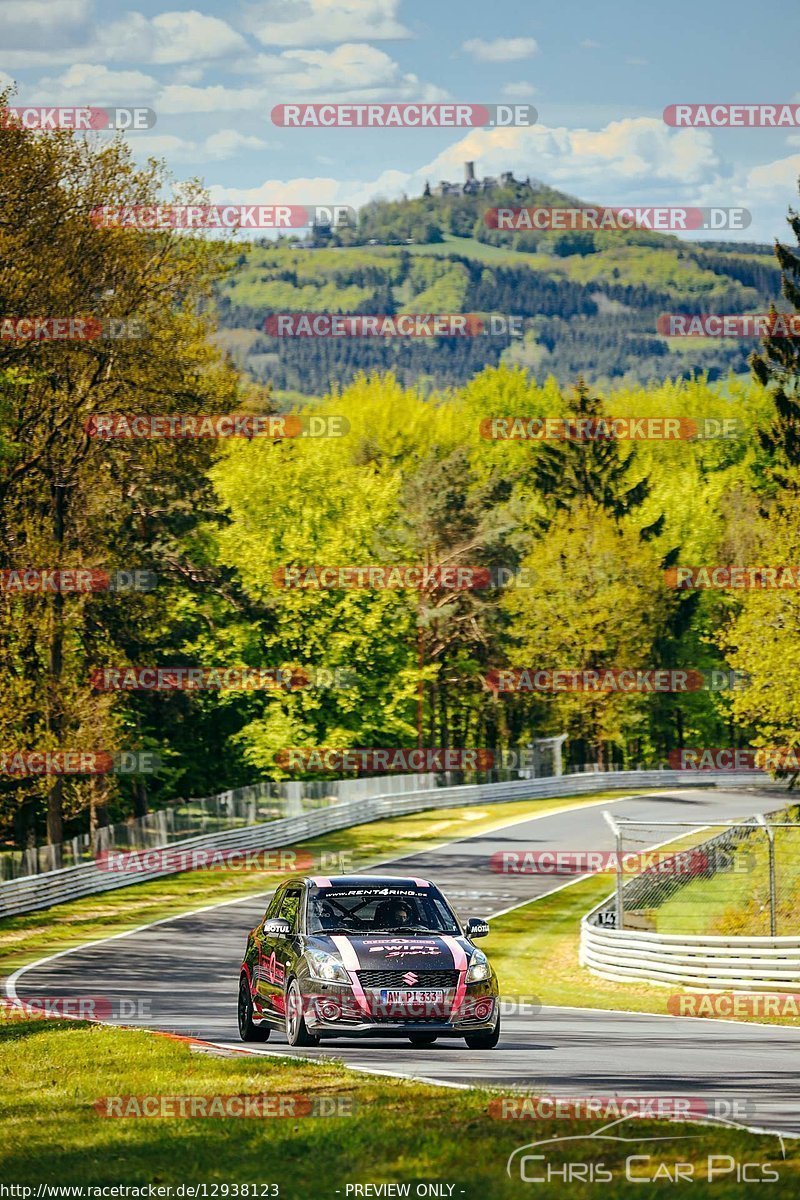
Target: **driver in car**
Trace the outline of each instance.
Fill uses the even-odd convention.
[[[321,930],[331,930],[337,927],[341,922],[341,918],[337,916],[332,906],[325,901],[314,900],[312,907],[314,912],[318,919]]]
[[[403,928],[412,924],[414,919],[411,907],[408,902],[401,899],[386,902],[381,908],[380,923],[385,924],[390,928]]]

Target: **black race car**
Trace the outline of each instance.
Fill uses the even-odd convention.
[[[497,978],[485,954],[471,943],[489,932],[487,922],[470,918],[463,929],[441,892],[426,879],[382,876],[292,878],[276,890],[262,922],[250,932],[241,969],[238,1006],[239,1031],[243,1041],[267,1041],[273,1028],[284,1028],[292,1046],[317,1045],[322,1037],[406,1037],[416,1046],[430,1045],[440,1037],[463,1037],[471,1049],[492,1049],[500,1036],[500,1011]]]

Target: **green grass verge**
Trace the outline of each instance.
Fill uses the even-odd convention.
[[[271,891],[286,875],[267,871],[205,871],[188,872],[126,887],[21,916],[0,920],[0,975],[6,975],[38,958],[169,916],[219,902]],[[317,873],[350,869],[432,848],[440,843],[496,829],[514,820],[630,794],[629,789],[577,797],[523,800],[492,805],[436,809],[352,827],[297,844],[314,856]]]
[[[501,1120],[489,1114],[489,1103],[500,1095],[483,1089],[459,1091],[401,1080],[348,1072],[337,1062],[313,1063],[263,1057],[213,1057],[191,1051],[185,1044],[141,1032],[50,1021],[24,1021],[0,1027],[0,1117],[4,1132],[0,1148],[0,1179],[7,1184],[109,1185],[256,1184],[255,1197],[272,1194],[260,1186],[277,1182],[282,1200],[344,1200],[347,1185],[411,1182],[410,1196],[419,1181],[452,1184],[454,1200],[505,1200],[526,1191],[519,1177],[506,1177],[507,1155],[524,1144],[545,1139],[585,1137],[606,1123],[597,1119]],[[565,1163],[601,1163],[614,1179],[602,1187],[606,1197],[639,1196],[642,1184],[625,1182],[626,1160],[633,1155],[653,1156],[630,1165],[636,1175],[654,1174],[658,1162],[689,1164],[695,1173],[692,1195],[725,1199],[747,1195],[752,1186],[736,1182],[733,1170],[707,1183],[709,1156],[730,1155],[736,1162],[769,1163],[780,1176],[781,1196],[795,1193],[800,1183],[800,1145],[788,1141],[784,1160],[778,1138],[721,1126],[702,1126],[639,1119],[626,1121],[621,1132],[630,1142],[563,1142],[537,1149],[563,1174],[537,1186],[536,1195],[550,1199],[564,1194]],[[104,1117],[94,1106],[103,1097],[258,1095],[304,1097],[305,1101],[347,1102],[352,1115],[272,1118]],[[572,1182],[568,1194],[577,1198],[597,1194],[592,1183]],[[538,1175],[548,1168],[541,1162],[529,1162],[527,1171]],[[648,1194],[675,1194],[666,1181]],[[234,1196],[220,1187],[212,1196]]]

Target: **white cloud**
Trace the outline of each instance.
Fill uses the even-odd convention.
[[[172,135],[146,134],[137,137],[132,146],[138,158],[150,157],[165,158],[169,162],[194,163],[200,161],[223,161],[234,157],[242,151],[265,150],[270,148],[270,143],[256,137],[246,136],[231,128],[215,132],[202,141],[198,142]]]
[[[596,41],[587,38],[582,40],[580,44],[581,48],[588,49],[597,49],[601,48],[601,44]]]
[[[89,35],[92,12],[92,0],[4,0],[0,5],[0,43],[3,49],[4,65],[12,66],[17,64],[8,61],[9,55],[13,58],[16,51],[78,44]]]
[[[68,105],[114,105],[137,104],[154,107],[154,98],[160,86],[155,78],[142,72],[134,70],[115,71],[96,64],[76,63],[59,77],[44,77],[26,91],[25,102],[32,102]]]
[[[641,203],[663,193],[674,203],[696,203],[694,194],[687,196],[687,172],[699,183],[716,178],[718,163],[711,150],[708,131],[670,129],[657,119],[641,119],[614,123],[600,131],[534,128],[472,130],[428,163],[412,171],[387,170],[370,180],[309,179],[297,181],[267,181],[252,190],[213,188],[215,199],[241,203],[289,201],[349,204],[356,208],[377,197],[396,198],[404,192],[419,195],[426,179],[434,183],[441,179],[462,180],[464,161],[475,160],[477,175],[499,175],[502,170],[513,170],[518,178],[531,173],[587,200],[605,203]]]
[[[208,61],[229,56],[247,49],[246,41],[224,21],[192,10],[184,12],[166,12],[158,15],[151,20],[147,38],[149,42],[150,57],[147,61],[160,64],[168,64],[192,61]]]
[[[59,38],[50,46],[33,34],[29,35],[30,43],[25,49],[13,49],[3,55],[4,66],[21,68],[67,64],[74,62],[77,53],[82,60],[90,62],[124,62],[139,65],[166,65],[196,62],[209,62],[243,53],[248,48],[245,39],[224,21],[193,10],[164,12],[150,18],[137,11],[128,12],[123,19],[107,24],[95,22],[93,27],[85,26],[82,40]],[[3,28],[3,6],[0,2],[0,32]]]
[[[774,199],[776,188],[787,193],[786,203],[798,208],[798,176],[800,176],[800,154],[795,154],[772,162],[754,167],[749,170],[746,179],[746,187],[750,195],[759,194],[764,198]]]
[[[355,100],[420,100],[430,102],[449,99],[449,93],[435,85],[424,83],[413,73],[403,73],[397,63],[381,49],[362,43],[349,43],[330,49],[291,49],[277,55],[259,54],[242,68],[248,74],[254,74],[265,82],[263,105],[269,110],[276,103],[291,99],[305,99],[315,95],[340,102]]]
[[[478,176],[498,174],[511,169],[518,178],[531,174],[584,201],[605,204],[683,204],[751,208],[754,220],[742,236],[750,240],[765,240],[784,235],[787,206],[797,204],[797,177],[800,172],[800,154],[730,174],[714,155],[709,130],[673,130],[652,117],[613,122],[599,130],[556,128],[472,129],[435,158],[411,171],[385,170],[370,179],[338,179],[328,176],[286,180],[268,179],[253,188],[243,189],[214,185],[209,188],[215,203],[337,203],[359,208],[372,199],[419,195],[427,178],[433,185],[441,179],[463,180],[463,162],[474,159]]]
[[[527,37],[500,38],[489,41],[479,38],[468,40],[463,43],[462,49],[473,56],[477,61],[490,62],[504,62],[513,61],[533,56],[538,52],[538,45],[535,39]]]
[[[306,46],[367,39],[371,41],[410,38],[412,33],[396,19],[400,0],[263,0],[251,6],[246,15],[246,26],[264,46]]]
[[[271,144],[255,136],[245,135],[236,130],[230,129],[225,129],[216,132],[207,137],[204,144],[204,155],[215,160],[233,159],[239,152],[269,149]]]
[[[648,189],[651,195],[661,185],[673,186],[682,200],[688,185],[699,184],[716,176],[719,166],[709,131],[690,129],[674,131],[655,118],[631,118],[611,123],[601,130],[550,128],[543,126],[472,130],[416,175],[431,178],[460,179],[463,161],[474,160],[482,173],[496,175],[503,170],[512,168],[523,175],[530,173],[555,185],[572,190],[583,188],[589,198],[605,201],[609,188],[618,186],[623,194],[626,188],[631,201],[633,189]]]
[[[201,87],[189,85],[175,84],[166,86],[158,95],[156,108],[159,113],[179,114],[184,113],[207,113],[251,110],[257,113],[261,110],[268,114],[269,110],[268,95],[264,90],[256,88],[231,89],[221,85]]]
[[[348,203],[348,184],[330,177],[305,177],[288,180],[266,180],[261,184],[251,188],[237,188],[214,186],[209,189],[212,203],[263,204],[311,204]]]
[[[425,168],[429,178],[460,178],[463,161],[475,160],[478,173],[495,175],[512,168],[518,176],[531,174],[584,199],[606,203],[640,202],[640,197],[670,194],[675,203],[687,202],[688,185],[700,185],[716,177],[719,165],[707,131],[669,129],[656,119],[641,118],[612,123],[598,131],[539,126],[493,130],[474,129]]]
[[[188,84],[198,84],[202,80],[204,73],[204,69],[202,66],[188,65],[177,66],[171,74],[172,81],[177,83]]]
[[[537,94],[537,89],[530,83],[523,81],[517,82],[510,82],[504,85],[503,90],[503,94],[509,98],[522,99],[528,98]]]

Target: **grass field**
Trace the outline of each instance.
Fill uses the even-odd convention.
[[[601,1119],[499,1119],[488,1106],[501,1104],[501,1093],[482,1089],[463,1091],[349,1072],[337,1063],[312,1063],[265,1057],[214,1057],[192,1051],[185,1043],[139,1032],[65,1022],[25,1021],[0,1026],[0,1123],[0,1180],[6,1184],[154,1185],[221,1184],[210,1196],[234,1196],[233,1185],[256,1185],[250,1196],[278,1195],[284,1200],[345,1197],[347,1186],[398,1182],[452,1184],[454,1189],[433,1194],[476,1200],[505,1200],[525,1193],[516,1158],[514,1177],[506,1176],[507,1156],[524,1145],[555,1138],[571,1139],[531,1150],[546,1158],[525,1163],[526,1176],[553,1174],[553,1181],[538,1184],[535,1194],[549,1199],[565,1194],[563,1171],[601,1169],[612,1176],[602,1194],[614,1197],[639,1196],[642,1182],[626,1182],[626,1159],[643,1155],[627,1169],[640,1177],[673,1175],[678,1163],[694,1175],[692,1195],[724,1199],[748,1195],[729,1160],[752,1163],[751,1173],[777,1171],[783,1195],[795,1194],[800,1184],[800,1144],[787,1140],[784,1159],[778,1137],[725,1127],[630,1118],[609,1132],[628,1141],[585,1140],[608,1122]],[[229,1116],[105,1116],[103,1112],[141,1112],[156,1103],[179,1115],[182,1096],[202,1098],[194,1103],[209,1104],[211,1097],[257,1096],[288,1114],[323,1108],[343,1115]],[[572,1181],[569,1196],[596,1195],[593,1184]],[[651,1194],[675,1194],[664,1181]],[[708,1182],[709,1160],[720,1175]]]

